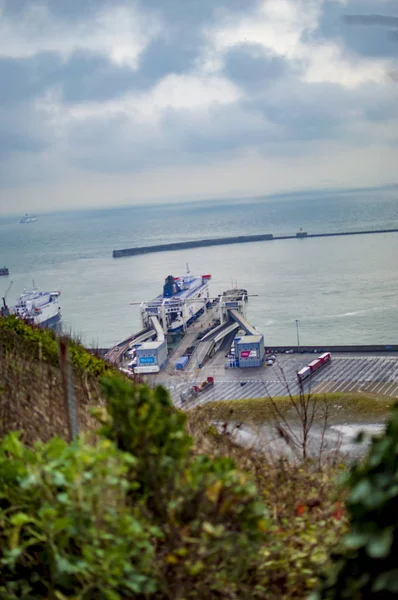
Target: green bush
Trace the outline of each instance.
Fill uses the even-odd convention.
[[[53,598],[106,599],[113,600],[154,591],[156,587],[152,566],[154,551],[153,538],[161,533],[146,521],[141,514],[126,505],[126,497],[129,486],[125,476],[134,466],[135,458],[120,452],[107,440],[102,440],[94,447],[78,441],[69,446],[57,437],[45,445],[39,444],[32,450],[26,449],[14,432],[4,439],[0,447],[0,554],[1,576],[0,595],[4,600]]]
[[[256,578],[259,548],[268,535],[269,525],[263,505],[256,500],[258,490],[228,459],[192,455],[191,440],[184,430],[185,417],[173,409],[166,391],[109,378],[103,382],[110,411],[96,413],[102,424],[99,440],[93,446],[79,439],[69,445],[57,438],[28,450],[15,433],[7,435],[0,444],[0,597],[6,600],[26,599],[123,600],[134,598],[226,598],[251,597]]]
[[[31,359],[40,360],[56,366],[58,365],[58,344],[56,334],[50,329],[44,329],[26,324],[23,320],[11,316],[6,318],[0,318],[0,347],[6,352],[17,351],[19,356],[25,356]],[[76,370],[80,373],[92,376],[101,376],[112,369],[105,361],[94,356],[73,340],[69,340],[68,345],[71,363]]]
[[[398,597],[398,568],[397,564],[398,548],[398,404],[393,409],[392,417],[383,436],[372,440],[370,451],[365,461],[354,465],[347,478],[350,491],[347,501],[347,507],[350,518],[350,530],[343,540],[341,549],[332,555],[333,565],[320,590],[313,598],[332,599],[340,599],[345,598],[366,600],[367,598],[386,600]]]
[[[232,460],[224,458],[195,457],[190,452],[192,441],[185,431],[185,415],[174,410],[167,391],[160,387],[154,390],[142,385],[135,385],[112,378],[102,381],[107,400],[108,412],[96,411],[103,425],[100,433],[116,443],[120,450],[131,453],[137,460],[131,476],[131,498],[133,503],[142,502],[152,519],[162,530],[162,540],[157,546],[157,552],[160,587],[169,598],[193,598],[210,597],[216,593],[247,583],[250,571],[258,564],[258,551],[268,529],[264,506],[257,501],[257,490],[235,466]]]
[[[153,390],[143,385],[133,385],[129,382],[113,378],[103,378],[102,384],[107,404],[107,412],[105,420],[101,419],[101,412],[96,412],[102,425],[101,434],[114,442],[120,450],[128,452],[138,459],[134,478],[138,496],[143,497],[150,504],[152,511],[162,517],[165,513],[165,500],[175,487],[177,478],[188,459],[188,454],[192,441],[185,431],[185,414],[175,411],[165,389],[160,387]]]

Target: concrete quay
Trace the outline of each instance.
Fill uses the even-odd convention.
[[[298,355],[279,354],[274,365],[255,369],[224,369],[225,357],[220,352],[200,370],[194,373],[182,373],[178,378],[172,378],[161,372],[156,378],[156,383],[162,385],[168,389],[176,406],[185,410],[218,400],[235,400],[268,397],[286,396],[289,392],[295,394],[299,392],[296,372],[314,358],[314,354]],[[376,397],[398,398],[398,357],[384,354],[364,355],[353,353],[348,355],[336,353],[332,357],[331,364],[322,369],[305,384],[305,389],[311,389],[312,393],[357,393]],[[194,398],[182,404],[180,395],[191,386],[199,383],[211,374],[215,381],[215,385]]]

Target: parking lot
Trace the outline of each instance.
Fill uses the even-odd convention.
[[[224,369],[225,357],[218,356],[201,370],[175,378],[169,378],[162,382],[170,391],[177,406],[182,406],[180,395],[191,386],[199,383],[211,375],[215,380],[215,385],[202,393],[195,399],[188,402],[190,407],[217,400],[230,400],[261,397],[273,397],[287,395],[289,389],[292,394],[298,393],[296,372],[314,359],[314,354],[294,355],[278,355],[274,365],[256,369]],[[398,357],[385,355],[332,355],[332,362],[321,369],[305,382],[305,390],[310,389],[315,393],[338,392],[364,392],[398,398]]]

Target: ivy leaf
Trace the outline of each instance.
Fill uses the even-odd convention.
[[[209,500],[214,503],[217,503],[221,490],[223,486],[223,482],[219,480],[218,480],[206,490],[206,495]]]
[[[10,518],[10,522],[12,525],[20,528],[21,527],[27,523],[34,522],[34,519],[25,513],[20,512],[15,514]]]
[[[393,540],[393,533],[391,529],[386,529],[377,534],[372,536],[367,545],[367,550],[370,557],[375,558],[383,558],[387,556],[390,550]]]
[[[373,587],[373,591],[378,592],[383,590],[391,592],[396,593],[398,592],[398,569],[394,569],[383,573],[377,577],[374,583]]]
[[[365,501],[372,493],[372,488],[371,484],[368,479],[366,479],[359,482],[353,489],[349,497],[350,503],[356,503]]]
[[[25,448],[23,444],[19,439],[19,433],[13,432],[8,434],[2,443],[2,447],[3,451],[10,453],[14,457],[18,458],[22,458],[24,454]]]

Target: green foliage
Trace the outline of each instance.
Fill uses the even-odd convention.
[[[191,456],[192,441],[185,431],[185,415],[175,410],[166,391],[160,387],[155,389],[110,378],[103,381],[108,408],[107,414],[96,411],[102,425],[101,434],[116,443],[120,450],[131,453],[137,460],[131,475],[131,498],[133,503],[142,502],[152,519],[162,530],[162,541],[156,546],[160,588],[171,597],[195,598],[210,597],[214,593],[233,588],[239,584],[243,587],[251,569],[256,568],[259,545],[265,538],[266,513],[263,505],[258,502],[256,486],[237,470],[232,460],[224,458],[211,459],[205,456]]]
[[[6,352],[11,352],[17,350],[19,355],[43,361],[53,365],[58,365],[58,346],[57,339],[54,332],[49,329],[43,329],[29,325],[13,316],[5,318],[0,318],[0,347]],[[74,368],[80,373],[84,373],[91,376],[100,376],[111,370],[108,364],[104,361],[95,357],[88,352],[79,344],[70,339],[68,344],[71,362]]]
[[[167,504],[167,514],[162,526],[165,536],[165,542],[161,550],[159,565],[163,581],[174,594],[180,589],[183,598],[198,598],[227,597],[234,592],[239,592],[239,597],[249,597],[258,567],[258,553],[262,544],[269,538],[270,523],[263,504],[259,502],[256,486],[248,481],[244,475],[236,470],[234,462],[227,458],[212,459],[199,455],[184,472],[178,488]]]
[[[69,445],[57,438],[28,450],[15,434],[8,434],[0,444],[0,597],[6,600],[50,598],[84,600],[126,600],[132,598],[220,598],[248,597],[257,571],[259,550],[269,534],[269,521],[254,484],[238,471],[231,459],[195,456],[190,452],[191,440],[184,428],[185,417],[174,410],[165,391],[110,378],[104,381],[109,409],[107,414],[96,412],[102,424],[99,440],[94,446],[79,440]]]
[[[99,600],[234,599],[245,598],[274,600],[304,597],[317,584],[317,574],[327,561],[329,552],[346,527],[341,490],[334,485],[335,468],[314,469],[309,461],[301,466],[271,458],[238,446],[209,423],[222,417],[204,408],[187,418],[174,409],[164,388],[151,389],[128,382],[102,361],[93,357],[72,340],[69,346],[79,407],[102,403],[103,395],[107,398],[107,410],[98,408],[93,412],[102,425],[97,443],[91,446],[80,439],[69,446],[57,438],[28,450],[16,435],[8,435],[0,444],[0,598]],[[0,421],[4,431],[19,427],[30,444],[39,437],[51,438],[53,430],[62,434],[63,394],[57,394],[60,385],[57,342],[53,332],[30,327],[14,318],[0,320],[0,408]],[[103,377],[103,394],[99,391],[98,374]],[[224,411],[227,419],[236,402]],[[60,420],[59,427],[54,429],[54,416]],[[186,429],[194,434],[194,444]]]
[[[372,440],[370,451],[365,461],[353,466],[347,478],[350,491],[347,501],[347,506],[350,517],[350,530],[343,540],[341,549],[333,555],[333,566],[320,591],[314,598],[335,599],[347,598],[354,599],[375,599],[386,600],[398,597],[398,570],[397,566],[398,542],[398,403],[393,410],[392,417],[383,436]]]
[[[69,446],[56,437],[46,445],[39,444],[32,450],[26,449],[14,432],[4,439],[0,447],[0,557],[1,572],[0,596],[6,600],[73,597],[77,599],[107,598],[111,600],[154,591],[156,586],[151,567],[154,554],[153,538],[160,533],[125,502],[129,486],[125,474],[134,467],[135,459],[129,455],[118,451],[108,440],[102,440],[94,447],[78,441]]]
[[[130,453],[138,459],[134,482],[138,488],[137,493],[151,503],[152,510],[163,516],[165,507],[164,498],[176,486],[176,479],[187,460],[192,441],[184,430],[185,418],[184,414],[176,411],[173,406],[166,390],[160,387],[153,390],[143,385],[136,385],[114,378],[104,378],[102,382],[108,410],[105,418],[102,422],[101,434],[115,442],[119,449]]]

